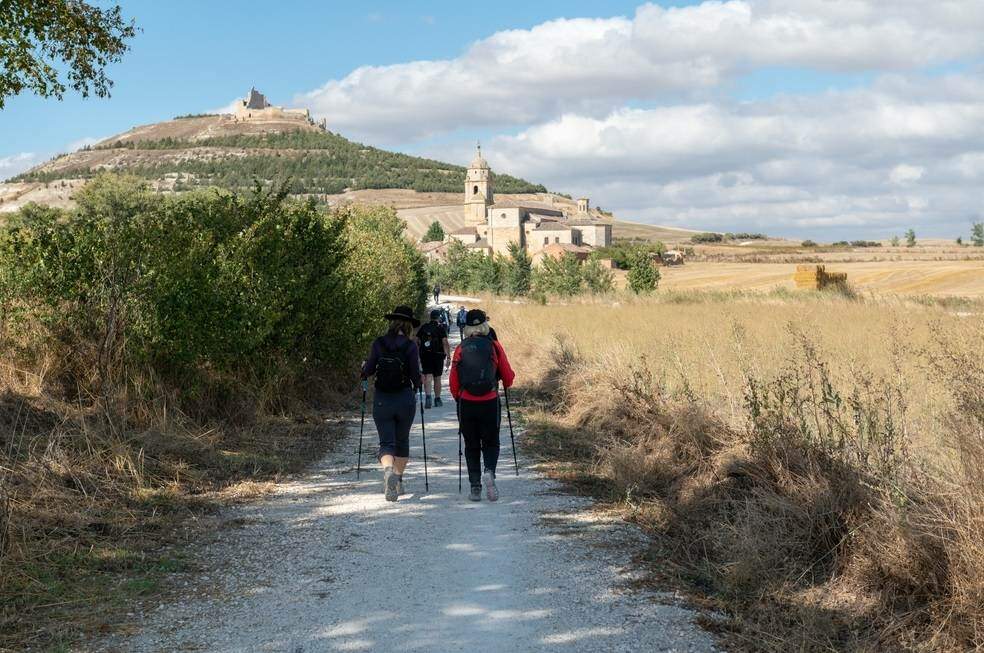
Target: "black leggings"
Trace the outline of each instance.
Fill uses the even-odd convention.
[[[484,469],[495,472],[500,450],[499,432],[500,426],[500,405],[497,399],[477,402],[465,400],[459,402],[459,417],[461,430],[465,444],[465,454],[470,485],[475,486],[481,485],[482,463],[484,458]]]

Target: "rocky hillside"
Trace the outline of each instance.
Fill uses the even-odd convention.
[[[178,192],[200,186],[240,189],[259,183],[288,182],[294,193],[326,196],[362,189],[405,189],[420,192],[461,192],[465,171],[464,167],[388,151],[359,144],[302,120],[291,119],[238,121],[227,115],[190,116],[136,128],[85,149],[58,157],[18,176],[0,188],[0,211],[31,200],[54,204],[69,200],[72,189],[82,181],[104,170],[123,171],[146,178],[160,190]],[[542,186],[506,175],[496,175],[497,190],[504,193],[535,193],[547,190]]]

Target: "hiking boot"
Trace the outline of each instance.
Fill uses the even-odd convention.
[[[493,502],[497,501],[499,496],[495,482],[494,471],[486,470],[483,475],[483,480],[486,492],[486,496],[489,501]]]
[[[482,490],[481,486],[472,486],[468,497],[470,501],[478,502],[482,500],[481,499]]]
[[[441,398],[438,396],[434,398],[434,400],[433,404],[435,408],[443,406],[443,402]]]
[[[425,404],[423,408],[428,409],[432,408],[432,399],[430,395],[427,395],[425,399]]]
[[[397,501],[398,495],[398,489],[399,479],[390,466],[384,470],[384,487],[385,499],[392,502]]]

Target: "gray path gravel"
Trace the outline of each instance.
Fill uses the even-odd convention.
[[[286,484],[262,502],[230,509],[224,516],[226,526],[192,552],[200,569],[178,598],[133,614],[132,634],[99,642],[94,651],[272,651],[294,653],[325,651],[510,651],[714,651],[711,637],[692,624],[692,612],[627,587],[631,552],[641,536],[632,526],[596,517],[586,501],[561,494],[554,484],[527,470],[514,477],[505,421],[499,480],[501,501],[473,504],[457,493],[457,435],[453,401],[444,407],[426,412],[431,493],[425,495],[419,423],[412,434],[413,458],[406,478],[407,494],[396,504],[385,502],[381,490],[381,472],[367,454],[361,480],[356,481],[355,464],[358,423],[349,439],[305,476]],[[367,416],[365,450],[371,452],[376,434]]]

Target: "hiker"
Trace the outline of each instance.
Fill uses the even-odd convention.
[[[438,321],[443,328],[444,328],[446,333],[449,332],[449,322],[448,311],[444,306],[438,309]]]
[[[485,314],[480,308],[467,311],[464,339],[454,352],[450,377],[450,391],[458,403],[459,426],[465,442],[465,451],[470,487],[469,500],[481,501],[483,482],[488,501],[496,501],[498,497],[495,476],[500,447],[499,439],[500,407],[497,382],[501,379],[504,387],[511,388],[515,376],[501,344],[489,337],[490,327]]]
[[[467,311],[464,305],[461,305],[456,318],[457,325],[459,329],[459,339],[463,341],[463,330],[466,325],[466,321]]]
[[[423,384],[425,396],[425,409],[442,406],[441,391],[441,378],[450,362],[451,351],[446,327],[441,323],[442,313],[441,309],[433,309],[430,313],[430,321],[422,326],[417,332],[417,342],[419,343],[421,370],[423,375]]]
[[[441,291],[441,287],[439,283],[434,286],[433,290],[433,294],[434,302],[437,305],[441,304],[439,299]]]
[[[362,379],[375,375],[372,413],[379,437],[378,459],[383,467],[383,484],[386,501],[395,501],[402,492],[402,477],[409,459],[409,435],[416,413],[415,392],[420,390],[422,382],[418,357],[418,347],[413,339],[414,329],[421,323],[414,316],[412,308],[406,306],[399,306],[383,317],[389,321],[387,332],[373,342],[369,356],[363,367]]]

